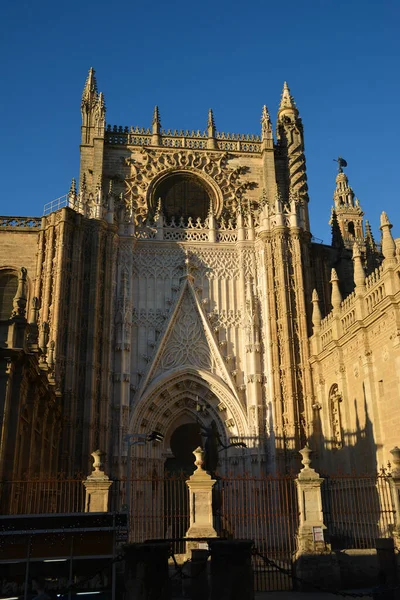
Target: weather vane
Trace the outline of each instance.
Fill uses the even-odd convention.
[[[337,159],[333,159],[334,161],[338,163],[338,172],[341,173],[343,172],[343,168],[346,167],[347,167],[347,161],[343,158],[339,156]]]

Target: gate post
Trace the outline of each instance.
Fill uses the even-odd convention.
[[[91,455],[94,459],[93,470],[92,474],[87,477],[87,479],[82,482],[86,490],[85,499],[85,512],[108,512],[108,505],[109,489],[113,483],[105,473],[103,460],[105,453],[99,450],[95,450]]]
[[[296,576],[305,581],[300,584],[301,589],[312,588],[312,584],[323,587],[329,581],[329,587],[339,586],[340,576],[339,567],[336,558],[331,552],[331,546],[324,539],[324,533],[326,526],[323,521],[323,516],[321,486],[324,480],[310,465],[311,461],[310,456],[312,452],[308,444],[300,451],[303,466],[296,481],[298,495],[299,525],[297,537],[298,545],[296,556]]]
[[[393,533],[395,547],[400,551],[400,448],[396,446],[389,452],[392,454],[394,467],[388,480],[390,487],[395,519],[395,527]]]
[[[210,538],[218,537],[213,525],[212,496],[212,489],[216,481],[203,469],[204,461],[204,452],[202,448],[198,447],[193,452],[196,458],[195,463],[197,467],[192,476],[186,482],[189,489],[190,501],[190,525],[185,537]],[[186,553],[189,554],[191,550],[199,548],[199,542],[187,542],[186,547]]]

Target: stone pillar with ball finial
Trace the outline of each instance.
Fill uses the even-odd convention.
[[[185,537],[190,538],[213,538],[218,537],[213,525],[212,496],[212,490],[216,480],[212,479],[211,475],[204,469],[204,451],[200,446],[194,450],[196,470],[186,483],[189,489],[190,503],[190,525]],[[199,542],[187,542],[186,554],[190,554],[191,550],[199,548]]]
[[[104,461],[105,453],[100,450],[95,450],[91,455],[94,461],[93,466],[93,472],[82,482],[85,487],[86,492],[85,501],[85,512],[108,512],[108,503],[109,489],[113,483],[104,472]]]

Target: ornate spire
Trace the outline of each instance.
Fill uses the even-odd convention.
[[[208,118],[207,125],[208,133],[208,137],[215,137],[216,130],[215,125],[214,117],[212,109],[210,108],[208,112]]]
[[[94,106],[97,101],[98,97],[97,87],[97,83],[94,69],[91,67],[88,74],[83,91],[82,96],[82,100],[81,107],[83,111],[89,112]]]
[[[279,108],[279,113],[288,109],[298,114],[298,110],[295,103],[294,99],[291,94],[287,83],[285,80],[284,84]]]
[[[152,133],[155,134],[160,134],[161,132],[161,125],[159,109],[157,105],[154,108],[152,124]]]
[[[261,123],[262,135],[262,140],[271,139],[272,139],[272,125],[269,113],[267,108],[264,104],[262,111]]]
[[[208,112],[207,131],[208,137],[207,144],[207,148],[210,149],[217,149],[216,130],[214,118],[212,109],[210,108]]]
[[[161,131],[161,123],[159,110],[157,104],[154,108],[152,124],[152,133],[151,144],[154,146],[161,146],[162,144]]]

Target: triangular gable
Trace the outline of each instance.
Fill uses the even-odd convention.
[[[190,276],[187,276],[183,283],[173,311],[160,338],[154,358],[150,364],[140,387],[138,398],[142,396],[145,390],[154,379],[166,372],[187,366],[210,372],[218,376],[229,386],[237,398],[236,387],[218,347],[216,339],[194,289]]]

